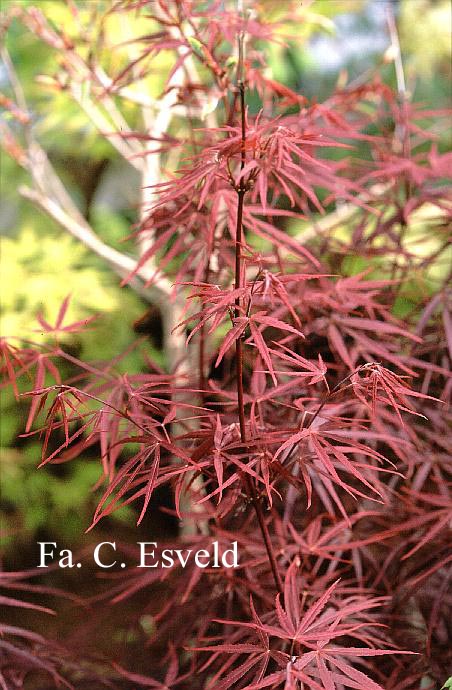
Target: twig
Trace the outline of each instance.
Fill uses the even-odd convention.
[[[135,271],[137,276],[147,282],[153,275],[154,269],[144,266],[136,270],[137,262],[132,258],[103,243],[87,223],[70,215],[53,200],[46,196],[41,192],[22,185],[19,189],[20,194],[36,205],[94,253],[105,261],[123,278]],[[160,306],[167,308],[171,285],[166,278],[158,278],[150,287],[145,289],[149,291],[148,298]]]
[[[270,536],[261,505],[253,479],[244,473],[243,480],[244,488],[253,505],[262,535],[277,591],[282,594],[283,588]],[[235,289],[242,287],[242,279],[243,275],[242,262],[243,210],[245,196],[247,189],[246,182],[240,174],[240,181],[236,189],[238,198],[236,227],[235,250]],[[243,375],[243,339],[239,337],[236,341],[236,381],[238,404],[238,410],[240,434],[242,445],[247,445],[246,422],[244,404]],[[241,128],[241,152],[240,173],[244,170],[246,159],[246,121],[245,98],[245,87],[243,79],[243,43],[244,37],[242,32],[239,36],[239,62],[237,70],[237,77],[240,100]],[[240,298],[237,297],[235,305],[235,317],[238,318],[240,314]]]
[[[389,3],[386,14],[391,44],[394,54],[394,62],[396,75],[397,87],[399,95],[402,99],[405,99],[407,94],[406,87],[406,83],[403,64],[401,55],[401,51],[399,38],[396,23],[392,6]]]
[[[323,217],[304,228],[294,235],[294,239],[298,241],[306,241],[328,233],[339,225],[349,221],[355,216],[359,214],[360,210],[358,203],[345,203],[340,206],[334,211],[329,213]],[[362,203],[368,203],[377,200],[383,200],[393,186],[393,182],[386,184],[380,184],[374,185],[367,191],[357,197],[357,202]],[[283,256],[288,253],[284,251]]]

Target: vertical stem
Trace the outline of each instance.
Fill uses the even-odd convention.
[[[204,323],[200,329],[199,352],[199,360],[198,364],[199,368],[198,386],[200,390],[200,395],[201,405],[203,405],[205,400],[205,394],[207,385],[206,378],[206,327]],[[204,273],[204,282],[208,284],[210,276],[210,266],[209,259],[207,259],[207,264]]]
[[[243,213],[244,199],[246,191],[245,180],[241,176],[237,191],[238,198],[236,232],[235,249],[235,289],[242,287],[242,270],[241,251],[242,239]],[[246,124],[245,101],[245,87],[243,81],[239,81],[238,85],[240,96],[241,124],[241,153],[240,174],[243,170],[246,162]],[[236,305],[235,314],[236,318],[240,315],[239,311],[240,297],[238,296],[235,301]]]
[[[243,213],[244,199],[246,191],[245,180],[241,177],[237,191],[238,198],[237,213],[235,247],[235,290],[242,288],[242,257],[241,252],[243,228]],[[241,337],[236,340],[236,363],[238,403],[240,432],[242,441],[246,442],[246,433],[244,407],[243,376],[243,341]],[[238,84],[240,95],[241,123],[241,157],[240,172],[244,170],[246,159],[246,149],[245,151],[246,137],[245,100],[245,89],[243,81],[241,79]],[[237,319],[240,315],[240,296],[237,296],[235,302],[235,316]]]
[[[272,545],[270,536],[263,512],[261,503],[255,487],[254,480],[245,473],[243,480],[245,490],[253,505],[257,518],[264,542],[276,587],[279,593],[283,592],[283,587]],[[235,289],[240,289],[243,284],[242,252],[241,253],[243,230],[243,213],[244,199],[247,189],[245,181],[241,176],[237,190],[238,197],[235,248]],[[239,337],[236,341],[236,381],[238,404],[238,414],[241,440],[244,445],[247,443],[245,410],[244,408],[243,373],[243,339]],[[245,86],[242,78],[243,62],[243,33],[239,38],[239,55],[238,86],[240,98],[241,122],[241,156],[240,173],[244,169],[246,161],[246,123],[245,100]],[[240,317],[240,296],[237,296],[235,302],[235,318]]]
[[[394,134],[395,142],[400,150],[396,151],[408,160],[411,156],[409,130],[407,125],[408,119],[408,114],[407,109],[409,96],[407,90],[403,63],[396,19],[392,7],[388,6],[386,15],[391,45],[394,50],[394,62],[398,95],[398,100],[401,111],[401,123],[397,123]],[[405,204],[409,201],[411,194],[411,184],[408,175],[404,174],[401,179],[401,186]],[[407,223],[403,217],[400,222],[400,231],[398,239],[398,251],[403,252],[403,243],[407,229]],[[391,276],[392,280],[396,277],[397,269],[397,262],[395,262],[393,268]],[[399,294],[402,284],[401,279],[396,293]],[[402,274],[399,278],[403,278],[403,269]]]

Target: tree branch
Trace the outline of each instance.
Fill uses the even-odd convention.
[[[123,278],[135,271],[137,276],[145,282],[151,279],[155,269],[146,266],[136,269],[137,264],[136,260],[120,252],[104,243],[94,232],[87,222],[70,215],[53,200],[46,196],[41,192],[22,185],[19,189],[20,194],[36,205],[72,235],[112,267],[115,272]],[[147,299],[162,307],[168,307],[168,301],[171,289],[171,285],[166,278],[157,278],[153,285],[142,289],[146,291]]]

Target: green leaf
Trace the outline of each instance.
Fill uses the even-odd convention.
[[[238,61],[236,56],[229,56],[227,59],[225,64],[227,68],[236,66]]]
[[[196,55],[202,59],[203,57],[204,59],[204,49],[202,44],[199,40],[194,37],[188,37],[188,41],[193,51]]]

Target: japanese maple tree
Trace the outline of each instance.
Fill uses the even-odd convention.
[[[124,130],[117,115],[98,127],[144,173],[140,220],[131,231],[140,253],[136,259],[99,248],[85,218],[73,215],[63,190],[45,186],[49,167],[33,168],[37,145],[5,129],[4,147],[31,175],[34,187],[23,194],[111,263],[127,285],[141,289],[159,307],[164,324],[167,370],[153,362],[140,374],[117,373],[116,362],[81,362],[66,348],[60,336],[86,327],[86,322],[67,323],[68,299],[52,324],[39,316],[40,330],[52,335],[54,344],[42,345],[8,337],[2,340],[5,378],[18,395],[24,379],[31,380],[26,434],[41,434],[42,465],[69,462],[89,447],[98,454],[101,471],[99,502],[90,529],[123,505],[134,507],[139,525],[151,508],[154,490],[168,484],[175,501],[170,512],[181,521],[178,548],[223,550],[237,540],[241,557],[238,569],[188,568],[119,571],[108,597],[116,607],[162,583],[160,599],[143,609],[156,621],[148,643],[168,650],[161,667],[138,668],[116,660],[103,675],[115,687],[319,690],[389,690],[439,688],[450,667],[451,496],[448,435],[452,330],[449,283],[442,277],[402,319],[398,308],[409,280],[447,256],[449,203],[446,182],[452,156],[438,150],[434,126],[447,114],[412,104],[404,90],[392,91],[375,71],[367,80],[338,86],[324,103],[312,102],[270,77],[265,62],[266,43],[286,40],[287,21],[300,21],[300,3],[284,2],[285,17],[263,19],[271,3],[200,2],[192,0],[119,0],[107,9],[119,17],[141,16],[141,32],[135,41],[138,52],[118,73],[107,74],[93,53],[88,61],[69,35],[47,22],[44,10],[33,6],[17,10],[20,20],[61,54],[61,70],[52,87],[76,90],[88,79],[93,107],[112,108],[153,71],[153,59],[160,51],[172,51],[175,60],[151,125]],[[4,627],[4,634],[31,644],[5,642],[0,682],[7,689],[22,664],[24,678],[36,665],[75,688],[84,666],[46,657],[34,633]],[[26,124],[28,113],[16,89],[17,102],[4,102],[12,117]],[[420,235],[412,229],[420,209],[427,211]],[[362,258],[362,270],[349,272],[346,259]],[[59,374],[63,363],[73,368],[69,381]],[[150,178],[156,156],[160,178]],[[426,242],[421,255],[412,244]]]

